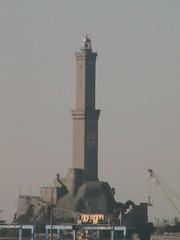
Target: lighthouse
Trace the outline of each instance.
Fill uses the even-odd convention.
[[[96,61],[97,53],[92,51],[92,47],[90,38],[86,35],[83,40],[82,45],[79,52],[76,53],[76,105],[75,110],[72,111],[73,121],[73,169],[83,169],[84,179],[91,181],[98,180],[98,121],[100,110],[95,109],[95,101],[96,67]]]

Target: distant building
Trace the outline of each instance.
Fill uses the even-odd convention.
[[[129,227],[136,226],[141,226],[148,223],[148,210],[147,212],[148,204],[146,203],[141,203],[138,205],[134,204],[134,202],[129,200],[124,204],[122,206],[120,212],[120,220],[122,225],[125,225]]]
[[[104,214],[81,214],[80,217],[81,222],[84,223],[89,223],[96,224],[100,222],[104,221],[105,217]]]
[[[57,174],[57,176],[54,180],[54,187],[41,187],[40,190],[40,198],[41,200],[50,204],[56,204],[59,198],[63,196],[67,193],[67,188],[62,182],[60,179],[59,174]]]

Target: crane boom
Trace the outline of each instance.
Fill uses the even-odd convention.
[[[166,199],[171,205],[175,210],[180,218],[180,211],[172,199],[169,195],[164,186],[161,182],[157,175],[156,175],[152,169],[148,169],[148,171],[150,175],[150,177],[155,179],[155,184],[159,187],[161,191],[164,195],[166,198]]]

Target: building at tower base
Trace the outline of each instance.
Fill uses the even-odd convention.
[[[58,179],[55,179],[54,183],[54,187],[42,187],[40,190],[40,196],[32,197],[24,195],[19,195],[19,205],[17,211],[15,215],[14,222],[19,223],[27,224],[33,223],[37,223],[46,224],[50,223],[50,208],[53,207],[53,221],[58,224],[62,222],[75,222],[80,218],[81,214],[87,213],[92,214],[100,213],[106,216],[113,215],[117,205],[116,200],[115,202],[113,191],[107,182],[95,181],[83,181],[79,186],[75,188],[72,184],[74,181],[74,177],[71,177],[72,182],[71,181],[69,190],[65,183],[66,179],[70,182],[69,177],[61,180],[61,186],[57,186]],[[70,174],[75,173],[71,169]]]

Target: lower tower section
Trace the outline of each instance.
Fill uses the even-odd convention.
[[[73,168],[79,168],[84,170],[84,179],[87,180],[98,180],[98,120],[100,112],[100,110],[79,111],[75,110],[73,112],[72,110],[73,122]]]

